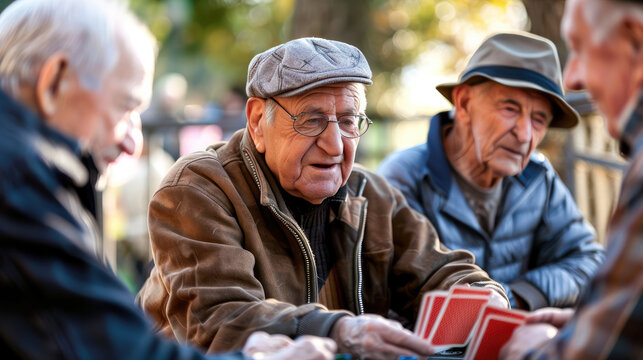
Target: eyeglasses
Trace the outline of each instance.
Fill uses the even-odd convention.
[[[348,138],[357,138],[364,134],[372,122],[367,116],[358,114],[354,115],[345,115],[337,116],[337,120],[330,120],[326,114],[302,112],[296,116],[291,115],[281,104],[272,97],[270,97],[293,121],[293,127],[296,132],[302,135],[312,137],[320,135],[327,127],[329,122],[336,122],[339,127],[341,136]]]

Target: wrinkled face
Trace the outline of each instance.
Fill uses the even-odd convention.
[[[319,204],[326,198],[334,195],[347,180],[352,169],[359,138],[352,139],[341,137],[337,123],[331,121],[325,130],[318,136],[310,137],[299,134],[293,128],[293,121],[282,109],[276,108],[272,125],[267,123],[264,116],[259,123],[260,130],[253,137],[258,151],[264,154],[268,166],[283,188],[290,194],[315,204]],[[320,87],[298,96],[277,99],[289,113],[295,116],[303,112],[324,113],[333,121],[338,115],[363,114],[365,104],[360,104],[360,88],[353,84],[344,83]]]
[[[617,31],[608,36],[604,41],[597,43],[592,39],[592,31],[583,14],[583,7],[588,5],[585,0],[568,0],[566,4],[565,12],[562,22],[562,31],[569,50],[567,62],[564,73],[564,85],[571,90],[578,90],[587,89],[599,110],[606,118],[608,131],[611,136],[618,138],[620,133],[619,119],[628,102],[637,91],[637,86],[633,80],[636,67],[636,54],[624,36]]]
[[[123,152],[130,154],[134,154],[142,148],[142,137],[140,119],[140,111],[146,107],[151,96],[153,69],[153,56],[144,59],[121,45],[120,49],[121,55],[116,65],[106,76],[97,90],[84,88],[77,76],[74,81],[69,81],[61,97],[61,105],[52,117],[59,118],[64,118],[68,124],[74,124],[67,133],[79,140],[83,147],[90,151],[93,156],[97,166],[101,172]]]
[[[468,119],[474,144],[477,161],[499,176],[503,177],[516,175],[522,171],[526,165],[532,152],[542,140],[552,119],[552,106],[549,100],[537,91],[510,87],[489,81],[469,88],[471,96],[467,106]]]

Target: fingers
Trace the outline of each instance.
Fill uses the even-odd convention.
[[[574,314],[574,310],[570,308],[563,309],[555,308],[543,308],[535,311],[531,313],[527,316],[526,322],[531,324],[536,323],[545,323],[550,324],[558,328],[562,327],[571,319]]]
[[[324,353],[328,352],[334,357],[337,347],[336,343],[332,339],[319,337],[315,336],[304,336],[297,339],[295,343],[302,347],[303,349],[312,348],[316,351],[320,351]]]
[[[254,332],[248,339],[242,351],[244,354],[250,357],[259,357],[258,354],[269,354],[280,350],[293,344],[293,340],[284,335],[270,335],[264,332]]]
[[[498,307],[508,309],[506,308],[510,308],[510,305],[508,301],[501,294],[494,290],[491,290],[491,295],[489,300],[489,304]]]
[[[351,318],[346,317],[339,320],[344,320],[340,326],[340,330],[336,333],[338,337],[337,340],[340,345],[340,352],[345,352],[354,354],[358,354],[362,357],[369,359],[395,359],[400,355],[413,355],[426,356],[430,355],[434,352],[427,342],[418,337],[408,330],[403,328],[398,322],[395,322],[376,315],[363,315]]]
[[[399,328],[396,327],[395,330],[385,328],[381,328],[381,336],[384,345],[394,346],[408,351],[397,352],[399,355],[410,351],[412,354],[407,355],[411,355],[415,354],[428,355],[432,354],[434,351],[429,345],[427,341],[414,334],[410,331],[401,327]]]
[[[312,336],[304,336],[299,338],[292,344],[275,353],[264,356],[259,356],[259,358],[267,360],[279,360],[300,359],[323,360],[330,360],[334,359],[335,354],[337,347],[335,342],[331,339]]]
[[[558,330],[554,327],[548,324],[531,324],[518,327],[513,333],[511,339],[502,347],[500,354],[500,359],[522,359],[529,350],[537,347],[546,341],[552,338],[557,334]]]

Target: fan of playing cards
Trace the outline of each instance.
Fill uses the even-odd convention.
[[[526,312],[501,308],[488,305],[492,290],[484,288],[455,286],[448,291],[435,291],[424,293],[415,329],[416,334],[429,342],[438,351],[454,347],[462,347],[468,345],[464,359],[497,359],[500,349],[510,338],[515,328],[519,326],[525,322]]]

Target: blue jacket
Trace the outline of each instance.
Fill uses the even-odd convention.
[[[90,160],[83,161],[78,143],[48,127],[31,113],[0,92],[0,354],[1,358],[40,359],[200,359],[207,357],[193,349],[159,338],[139,308],[135,306],[133,295],[95,255],[97,234],[94,215],[94,195],[92,174],[96,174]],[[212,358],[223,360],[245,358],[240,354],[231,354]]]
[[[435,227],[442,242],[448,247],[454,249],[466,249],[474,253],[477,264],[487,271],[491,278],[503,284],[510,298],[512,306],[516,305],[514,294],[518,294],[532,310],[546,306],[564,307],[573,306],[604,258],[603,248],[594,241],[593,228],[584,220],[568,190],[556,174],[551,165],[542,154],[534,153],[522,173],[505,179],[494,233],[489,235],[484,231],[452,176],[451,169],[443,149],[441,129],[444,125],[452,122],[447,111],[432,117],[427,143],[393,153],[381,163],[378,171],[403,192],[410,205],[427,216]]]

